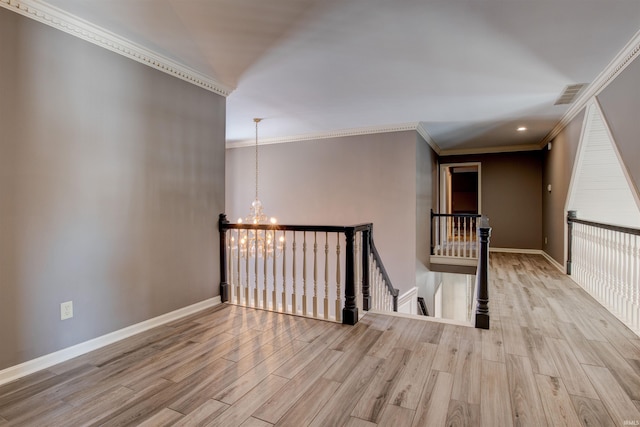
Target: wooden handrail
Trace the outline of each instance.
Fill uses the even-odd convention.
[[[571,210],[567,212],[568,237],[567,240],[567,250],[566,273],[568,275],[572,275],[573,242],[573,224],[581,224],[597,228],[631,235],[640,236],[640,229],[603,223],[580,219],[577,218],[577,211]]]
[[[633,228],[603,223],[585,220],[579,219],[575,217],[568,215],[567,220],[571,223],[577,223],[586,225],[607,230],[628,234],[640,236],[640,229]],[[568,211],[571,212],[576,212],[574,211]]]
[[[433,209],[431,209],[431,218],[438,217],[449,217],[470,218],[479,218],[483,216],[480,214],[449,214],[437,213],[433,212]]]

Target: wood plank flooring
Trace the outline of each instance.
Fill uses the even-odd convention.
[[[491,330],[480,330],[428,320],[369,313],[355,327],[226,305],[221,305],[146,332],[0,387],[0,426],[142,425],[147,426],[424,426],[616,426],[640,424],[640,339],[541,256],[491,253]]]

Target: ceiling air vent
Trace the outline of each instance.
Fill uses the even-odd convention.
[[[587,86],[587,83],[581,83],[579,84],[575,84],[566,86],[564,90],[560,96],[556,101],[554,105],[570,104],[574,102],[578,95],[585,86]]]

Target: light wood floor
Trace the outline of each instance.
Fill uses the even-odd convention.
[[[448,324],[370,313],[355,327],[223,305],[155,329],[17,381],[0,387],[0,425],[68,426],[89,425],[115,425],[324,426],[438,426],[445,425],[496,426],[619,426],[640,423],[640,339],[540,256],[491,253],[491,330],[484,331]]]

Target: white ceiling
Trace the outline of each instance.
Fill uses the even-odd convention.
[[[538,144],[560,120],[568,106],[553,106],[565,85],[593,81],[640,28],[640,1],[634,0],[94,0],[49,0],[45,2],[126,38],[200,72],[234,89],[227,101],[227,142],[232,143],[254,138],[253,116],[266,118],[260,125],[260,138],[278,138],[420,122],[440,148],[450,150]],[[528,132],[515,132],[517,126],[527,126]]]

